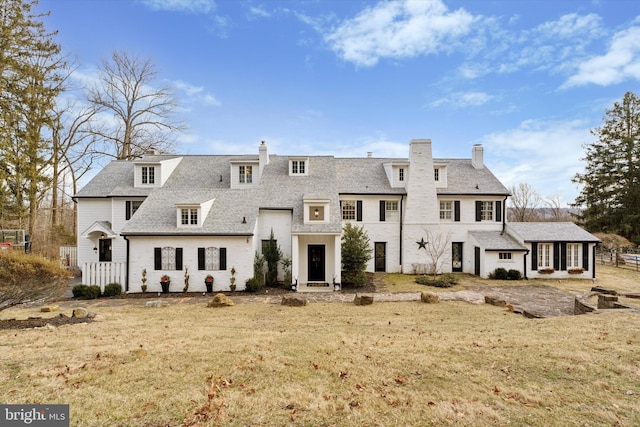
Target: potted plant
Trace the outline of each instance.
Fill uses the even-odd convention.
[[[146,274],[147,276],[147,272],[146,269],[143,269],[142,274],[141,283],[142,281],[141,289],[143,293],[146,293],[147,289],[147,284],[146,286],[147,279]]]
[[[163,275],[161,278],[161,284],[160,282],[162,289],[162,293],[167,293],[169,292],[170,284],[171,281],[170,276],[166,275]]]
[[[212,288],[214,280],[214,277],[210,274],[206,276],[204,281],[206,286],[206,292],[208,293],[212,293]]]
[[[232,266],[231,272],[230,285],[230,289],[232,292],[236,290],[236,285],[235,283],[236,279],[234,276],[236,272],[235,268],[233,267]]]

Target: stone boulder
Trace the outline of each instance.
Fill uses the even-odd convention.
[[[72,316],[72,317],[77,318],[87,318],[87,317],[89,313],[87,309],[85,308],[75,308],[77,309],[73,309]]]
[[[507,306],[506,301],[497,297],[489,295],[485,295],[485,303],[496,306],[501,307],[505,307]]]
[[[48,306],[45,306],[41,307],[41,312],[55,312],[59,310],[59,306],[57,305],[52,305]]]
[[[354,299],[354,304],[357,305],[369,305],[373,304],[375,298],[371,295],[359,295],[357,293]]]
[[[434,292],[422,291],[421,294],[421,300],[422,302],[430,304],[439,303],[440,299],[438,295]]]
[[[221,307],[234,306],[234,302],[228,297],[221,293],[219,293],[215,295],[207,305],[207,307]]]
[[[283,295],[281,305],[289,306],[293,307],[306,306],[307,304],[307,300],[305,296],[293,294],[294,295]]]
[[[169,305],[170,304],[166,301],[149,301],[145,303],[145,307],[155,308],[160,307],[165,307]]]

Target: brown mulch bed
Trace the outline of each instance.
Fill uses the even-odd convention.
[[[22,329],[42,327],[46,326],[48,324],[56,327],[69,324],[88,323],[93,320],[90,318],[81,318],[69,317],[63,314],[58,315],[60,316],[49,318],[32,317],[27,319],[12,319],[0,320],[0,330],[15,329]]]

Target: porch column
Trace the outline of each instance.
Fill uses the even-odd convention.
[[[334,239],[334,247],[335,253],[334,262],[335,282],[342,284],[341,277],[341,235],[336,235]]]

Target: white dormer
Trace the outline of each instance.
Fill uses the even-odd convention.
[[[330,199],[321,197],[311,196],[308,197],[304,196],[304,224],[322,223],[326,223],[330,221]]]
[[[180,203],[176,204],[176,215],[177,225],[179,228],[190,227],[202,227],[204,221],[208,214],[215,199],[210,200],[202,203]]]
[[[253,188],[258,185],[260,178],[260,163],[259,159],[248,159],[244,160],[232,160],[230,165],[231,169],[231,189],[248,188]]]
[[[309,157],[289,157],[289,176],[308,176],[309,166]]]
[[[442,162],[434,162],[434,179],[436,188],[447,188],[447,181],[448,163]]]
[[[134,176],[134,186],[137,188],[145,187],[150,188],[158,188],[164,185],[166,181],[183,158],[180,157],[166,159],[153,161],[143,159],[135,161]]]
[[[408,180],[409,173],[409,162],[393,162],[391,163],[385,163],[384,168],[391,187],[394,188],[405,188]]]

